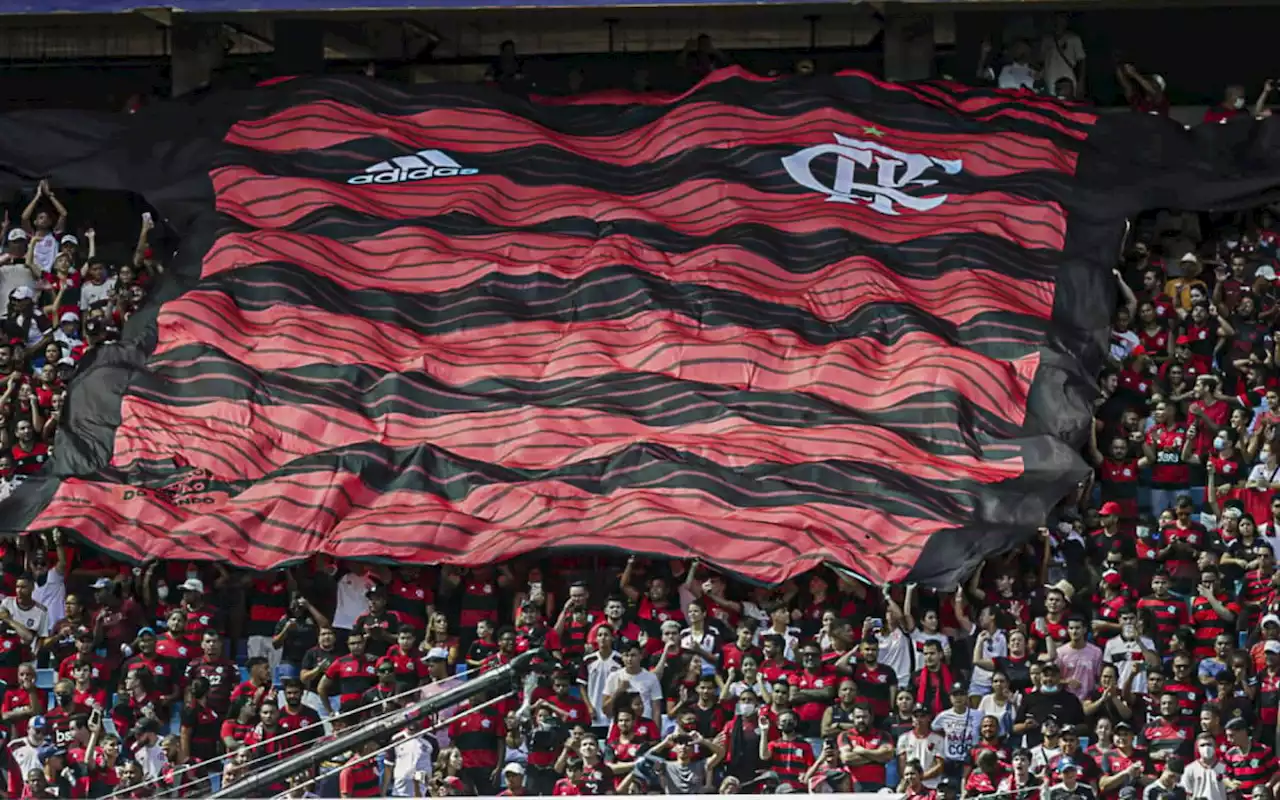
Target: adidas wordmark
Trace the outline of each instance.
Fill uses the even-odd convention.
[[[423,180],[440,177],[451,177],[477,174],[479,170],[472,168],[465,168],[446,154],[438,150],[422,150],[413,155],[400,156],[373,165],[365,169],[364,173],[350,178],[347,183],[354,185],[369,184],[388,184]]]

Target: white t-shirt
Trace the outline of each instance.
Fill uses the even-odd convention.
[[[47,636],[50,629],[49,615],[46,609],[37,602],[29,609],[23,609],[18,606],[16,597],[7,597],[0,603],[0,607],[8,612],[11,618],[19,622],[32,631],[38,638]]]
[[[994,634],[985,640],[981,654],[983,660],[992,661],[997,658],[1007,657],[1008,653],[1007,639],[1003,630],[997,630]],[[970,685],[970,695],[981,695],[990,690],[993,673],[989,670],[974,665]]]
[[[924,738],[918,737],[913,730],[909,730],[900,735],[896,747],[897,755],[904,756],[903,763],[917,759],[926,771],[935,763],[936,758],[944,755],[945,741],[943,737],[935,732],[931,732]],[[933,778],[924,780],[924,784],[931,788],[936,788],[942,776],[938,775]]]
[[[1008,64],[1000,71],[997,81],[998,87],[1002,89],[1034,89],[1036,78],[1035,72],[1028,64]]]
[[[66,585],[60,567],[56,569],[50,569],[43,584],[36,580],[33,592],[33,599],[45,607],[48,617],[48,624],[51,629],[65,616]]]
[[[349,631],[354,627],[356,619],[368,611],[367,593],[373,582],[368,576],[349,571],[338,581],[336,592],[336,606],[333,622],[334,629]]]
[[[913,643],[907,635],[899,628],[895,628],[887,635],[878,635],[879,651],[878,663],[892,668],[901,681],[905,681],[907,676],[911,675],[913,670]]]
[[[932,730],[942,735],[945,741],[943,756],[946,761],[968,762],[971,749],[979,742],[979,726],[983,716],[975,710],[968,709],[960,714],[951,709],[945,709],[933,719]]]
[[[1148,637],[1141,637],[1141,647],[1138,641],[1126,641],[1119,635],[1108,641],[1103,652],[1104,663],[1110,663],[1117,667],[1119,675],[1119,685],[1124,686],[1135,666],[1141,659],[1142,647],[1155,652],[1155,642]],[[1132,691],[1138,694],[1147,693],[1147,674],[1144,668],[1134,678]]]
[[[12,292],[23,286],[29,287],[34,291],[37,285],[25,263],[18,261],[11,263],[0,265],[0,315],[7,315],[7,306]]]
[[[1181,781],[1182,788],[1186,791],[1188,800],[1226,800],[1226,793],[1223,778],[1225,768],[1221,762],[1217,762],[1212,767],[1208,767],[1198,760],[1186,764]]]
[[[52,269],[53,263],[57,256],[59,250],[58,237],[52,233],[48,233],[42,236],[38,234],[31,236],[29,247],[33,248],[34,254],[33,260],[39,267],[43,273],[49,273]]]
[[[1051,91],[1059,79],[1067,78],[1074,84],[1076,79],[1075,67],[1087,57],[1081,40],[1077,34],[1069,31],[1059,36],[1045,36],[1041,43],[1041,53],[1044,70],[1045,86]]]
[[[390,752],[393,756],[393,776],[392,795],[398,797],[418,797],[414,784],[414,773],[424,772],[429,780],[433,770],[432,749],[425,741],[424,733],[400,740]]]
[[[1020,695],[1012,694],[1007,696],[1006,702],[1002,705],[997,702],[993,694],[985,694],[980,701],[977,710],[981,716],[993,716],[1000,722],[1002,734],[1006,736],[1011,735],[1013,722],[1018,712]]]
[[[114,288],[116,281],[115,277],[109,277],[101,284],[96,284],[90,281],[83,282],[80,289],[80,308],[86,313],[96,302],[108,300],[111,292]]]
[[[624,681],[629,685],[628,691],[638,693],[641,697],[644,705],[643,712],[645,717],[656,722],[663,708],[662,700],[663,696],[661,685],[657,677],[647,670],[642,669],[637,675],[630,675],[624,670],[613,672],[606,681],[603,696],[617,697],[619,690]]]
[[[601,659],[598,653],[589,654],[585,660],[587,669],[586,692],[596,713],[593,725],[609,725],[609,718],[602,713],[603,698],[609,677],[614,673],[623,669],[620,656],[615,652],[608,658]]]
[[[168,762],[163,749],[157,744],[146,748],[139,747],[134,750],[134,760],[141,766],[145,780],[151,780],[158,779]]]

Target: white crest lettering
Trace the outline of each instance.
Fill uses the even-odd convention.
[[[877,212],[888,215],[899,215],[898,205],[913,211],[930,211],[946,201],[949,195],[916,196],[903,190],[910,188],[926,188],[936,185],[938,181],[920,177],[928,169],[935,166],[950,175],[958,174],[962,168],[961,160],[940,159],[920,154],[907,153],[876,143],[849,138],[836,134],[834,144],[815,145],[783,158],[782,163],[788,174],[802,186],[828,195],[828,201],[867,205]],[[837,161],[833,186],[824,185],[813,173],[812,162],[823,155],[836,155]],[[874,182],[857,181],[858,167],[873,171]]]

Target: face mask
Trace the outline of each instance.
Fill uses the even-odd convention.
[[[1245,104],[1244,98],[1238,97],[1233,100],[1233,107],[1236,109],[1242,109]]]
[[[165,584],[158,584],[156,591],[158,599],[162,601],[166,601],[169,595],[169,587]]]
[[[1215,748],[1211,745],[1202,745],[1198,747],[1199,756],[1203,760],[1208,761],[1213,757]]]
[[[186,575],[187,580],[199,580],[199,575],[198,571],[193,570],[189,570]]]
[[[1264,461],[1271,455],[1271,451],[1269,446],[1265,446],[1259,450],[1259,459]]]
[[[740,716],[751,716],[756,712],[756,708],[755,704],[743,702],[745,703],[738,703],[736,707],[736,713]]]
[[[1225,449],[1227,444],[1227,440],[1222,437],[1213,439],[1213,446],[1216,451],[1221,451]]]
[[[1049,694],[1056,693],[1059,688],[1057,685],[1043,685],[1040,690],[1043,693]]]

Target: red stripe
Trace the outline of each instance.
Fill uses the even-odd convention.
[[[1024,467],[1020,458],[985,459],[968,456],[940,456],[921,450],[899,434],[877,427],[855,424],[813,426],[805,428],[768,426],[735,416],[671,427],[651,427],[629,417],[592,409],[525,407],[491,412],[425,416],[386,414],[373,417],[330,406],[269,405],[223,400],[178,407],[129,396],[124,400],[112,464],[123,468],[135,460],[183,456],[192,465],[222,476],[227,471],[213,459],[189,455],[194,433],[208,443],[222,440],[256,456],[236,477],[256,480],[298,458],[369,441],[400,449],[428,442],[460,457],[521,469],[546,470],[615,454],[632,445],[652,443],[687,452],[734,470],[762,464],[796,464],[833,460],[866,463],[894,463],[902,474],[928,481],[971,481],[993,483],[1019,477]]]
[[[324,237],[285,232],[259,231],[227,234],[207,253],[202,274],[207,278],[245,266],[273,261],[298,264],[349,289],[390,291],[411,294],[440,293],[460,289],[489,275],[531,276],[542,272],[573,281],[605,266],[627,265],[674,283],[691,283],[744,294],[762,301],[799,308],[824,321],[838,321],[871,304],[893,302],[909,304],[956,325],[964,325],[980,313],[1003,311],[1048,319],[1052,314],[1054,284],[1047,281],[1013,281],[998,273],[980,269],[941,271],[931,279],[903,278],[873,258],[855,256],[807,274],[796,274],[745,248],[716,244],[685,253],[665,253],[629,236],[614,234],[591,240],[566,235],[511,232],[475,237],[449,237],[427,228],[400,228],[388,233],[349,244]],[[941,265],[913,259],[913,270]]]
[[[260,370],[285,369],[313,364],[367,364],[392,372],[424,370],[448,384],[458,385],[500,376],[519,381],[598,377],[622,370],[662,374],[681,379],[761,391],[804,391],[845,406],[869,410],[887,409],[923,391],[950,389],[1007,421],[1023,424],[1028,389],[1040,362],[1035,352],[1013,362],[996,361],[923,332],[910,332],[888,347],[870,339],[853,339],[823,346],[811,344],[790,331],[753,329],[735,326],[706,327],[673,312],[646,311],[624,319],[569,323],[529,320],[425,336],[391,324],[311,308],[280,305],[260,311],[243,311],[221,292],[191,291],[161,307],[156,356],[190,344],[215,346],[233,359]]]
[[[291,226],[306,216],[335,205],[380,218],[409,219],[452,213],[468,213],[495,224],[523,227],[577,216],[605,223],[626,219],[651,222],[694,236],[709,235],[735,224],[760,224],[803,234],[835,228],[894,245],[927,236],[977,233],[1004,239],[1020,246],[1062,250],[1067,221],[1060,205],[994,191],[952,196],[932,211],[885,215],[858,204],[832,203],[821,193],[786,194],[763,192],[744,185],[704,179],[686,181],[670,188],[628,196],[572,185],[524,186],[499,175],[475,175],[398,184],[391,188],[346,185],[315,179],[263,175],[245,166],[219,168],[212,173],[219,210],[255,227],[277,229]]]
[[[610,548],[682,558],[695,557],[724,564],[761,581],[779,583],[825,561],[859,565],[864,576],[877,583],[903,579],[928,537],[951,527],[946,523],[819,503],[771,508],[737,507],[695,490],[630,489],[603,496],[592,495],[558,481],[492,486],[476,490],[452,505],[433,494],[402,490],[378,494],[355,474],[326,471],[258,482],[229,502],[174,504],[152,498],[123,498],[130,487],[68,479],[36,521],[38,527],[65,527],[111,550],[143,552],[142,558],[189,558],[193,550],[253,570],[268,570],[317,551],[341,558],[390,558],[413,563],[491,564],[547,547]],[[132,526],[128,542],[103,535],[100,524],[116,530]]]
[[[376,137],[399,143],[408,149],[443,148],[453,153],[498,153],[545,144],[588,159],[632,167],[698,148],[724,149],[737,147],[791,145],[798,148],[835,142],[835,135],[874,140],[884,145],[941,158],[962,160],[965,173],[983,177],[1002,177],[1038,169],[1074,175],[1078,155],[1041,138],[997,130],[970,134],[931,134],[876,125],[865,119],[829,108],[789,117],[778,117],[722,103],[695,102],[675,107],[660,119],[612,136],[575,136],[547,129],[529,119],[497,110],[440,108],[406,116],[388,116],[332,101],[324,100],[288,108],[263,119],[237,123],[227,134],[227,142],[266,152],[283,153],[330,148],[347,142]]]

